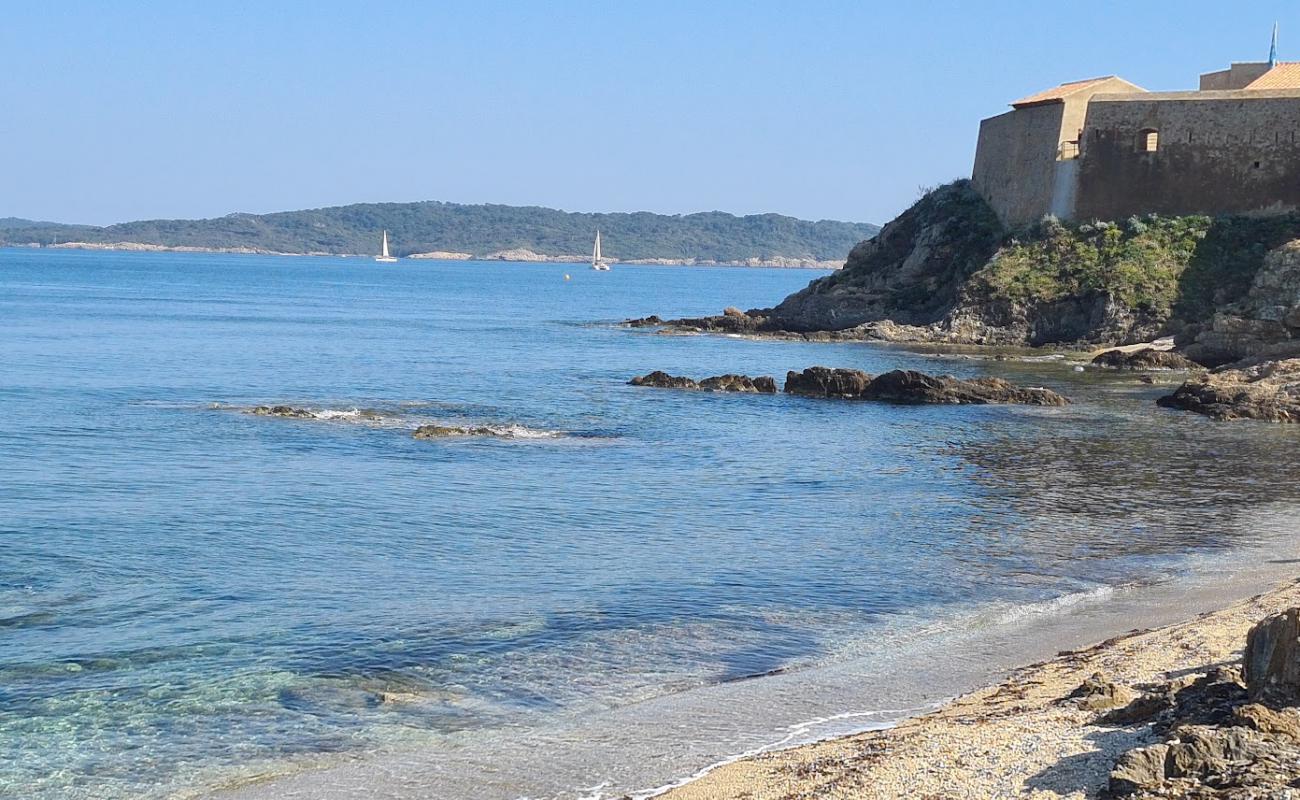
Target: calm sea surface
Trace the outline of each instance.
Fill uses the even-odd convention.
[[[1192,602],[1172,588],[1258,580],[1295,554],[1298,431],[1260,424],[1220,425],[1153,406],[1162,389],[1044,359],[989,361],[877,347],[654,335],[609,324],[646,313],[691,314],[770,304],[815,276],[805,271],[620,267],[604,275],[579,266],[417,262],[383,265],[352,259],[0,250],[0,798],[157,798],[203,791],[257,774],[327,766],[334,775],[308,796],[346,795],[349,780],[384,797],[591,797],[652,787],[740,751],[805,734],[815,720],[847,719],[859,728],[939,698],[998,665],[1044,625],[1066,640],[1078,619],[1153,613]],[[776,375],[813,365],[990,374],[1057,389],[1078,401],[1068,408],[912,407],[636,389],[626,379],[656,369],[700,377],[727,372]],[[426,422],[493,427],[498,437],[417,442],[410,431]],[[310,408],[316,419],[273,419],[245,413],[259,403]],[[276,797],[276,784],[240,791]]]

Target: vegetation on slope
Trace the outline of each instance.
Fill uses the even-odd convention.
[[[1244,297],[1267,252],[1300,236],[1300,214],[1255,217],[1157,216],[1133,217],[1122,223],[1099,222],[1065,225],[1049,217],[1023,237],[1008,239],[990,262],[972,277],[971,293],[987,297],[1000,297],[1017,304],[1044,304],[1093,292],[1104,292],[1126,306],[1164,319],[1205,320],[1215,311]]]
[[[511,249],[526,249],[546,256],[589,253],[596,228],[601,229],[606,255],[617,259],[690,259],[720,261],[775,258],[839,260],[858,242],[879,230],[875,225],[832,221],[811,222],[775,214],[739,217],[719,212],[664,216],[646,212],[610,214],[570,213],[547,208],[422,202],[365,204],[258,215],[241,213],[207,220],[151,220],[100,227],[45,224],[0,226],[0,244],[54,244],[74,241],[104,243],[124,242],[219,249],[240,248],[295,253],[366,254],[377,250],[380,230],[387,229],[395,255],[437,251],[462,252],[478,256]]]

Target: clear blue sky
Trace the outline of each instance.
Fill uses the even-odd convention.
[[[968,175],[979,118],[1001,112],[1012,98],[1067,80],[1115,72],[1149,89],[1194,89],[1197,73],[1266,57],[1271,24],[1281,22],[1281,57],[1300,60],[1300,7],[1293,2],[968,2],[522,2],[90,2],[6,0],[0,27],[0,215],[100,224],[137,218],[215,216],[234,211],[262,212],[364,201],[438,200],[543,205],[581,211],[773,211],[804,217],[884,222],[916,198],[918,187]]]

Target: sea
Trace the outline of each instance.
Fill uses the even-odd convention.
[[[1179,379],[1161,375],[1153,385],[1052,353],[921,351],[886,345],[672,335],[618,325],[623,318],[769,306],[822,273],[771,269],[533,264],[0,249],[0,797],[27,800],[298,797],[586,800],[645,796],[735,756],[897,722],[1022,663],[1127,630],[1172,621],[1295,576],[1298,547],[1300,429],[1247,422],[1224,424],[1154,405]],[[881,372],[897,367],[1051,387],[1075,401],[1067,407],[910,406],[630,387],[628,379],[657,369],[698,378],[729,372],[776,376],[817,364]],[[480,435],[420,441],[411,435],[424,423],[488,429]],[[306,411],[293,419],[250,413],[277,404]]]

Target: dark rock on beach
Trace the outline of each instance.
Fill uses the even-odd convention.
[[[1102,725],[1150,724],[1163,741],[1132,749],[1120,757],[1110,775],[1106,796],[1113,798],[1253,799],[1293,797],[1300,786],[1300,712],[1293,706],[1300,701],[1300,608],[1293,608],[1263,619],[1248,632],[1242,669],[1218,667],[1198,677],[1183,677],[1151,689],[1129,706],[1145,703],[1148,713],[1119,720],[1120,709],[1098,719]]]
[[[1219,420],[1254,419],[1278,422],[1300,422],[1300,358],[1281,361],[1268,361],[1237,367],[1222,367],[1184,382],[1173,394],[1161,398],[1157,401],[1160,406],[1193,411]]]
[[[1300,704],[1300,609],[1294,608],[1262,620],[1249,631],[1243,656],[1243,675],[1252,699],[1290,705]]]
[[[857,370],[812,367],[801,372],[788,372],[785,388],[787,393],[816,397],[829,397],[906,404],[973,404],[1006,403],[1051,406],[1066,405],[1069,401],[1057,393],[1044,388],[1022,388],[998,378],[959,379],[951,376],[933,376],[910,370],[896,370],[874,377]]]
[[[1118,369],[1135,370],[1151,370],[1155,369],[1172,370],[1183,370],[1196,369],[1198,365],[1179,353],[1168,350],[1160,350],[1153,348],[1144,348],[1133,351],[1127,351],[1118,349],[1105,351],[1093,358],[1091,363],[1096,366]]]
[[[662,388],[747,393],[761,393],[770,394],[776,392],[776,385],[773,378],[766,376],[752,378],[746,375],[728,374],[706,378],[698,382],[691,378],[674,376],[662,371],[655,371],[643,376],[635,377],[629,381],[629,385]]]

